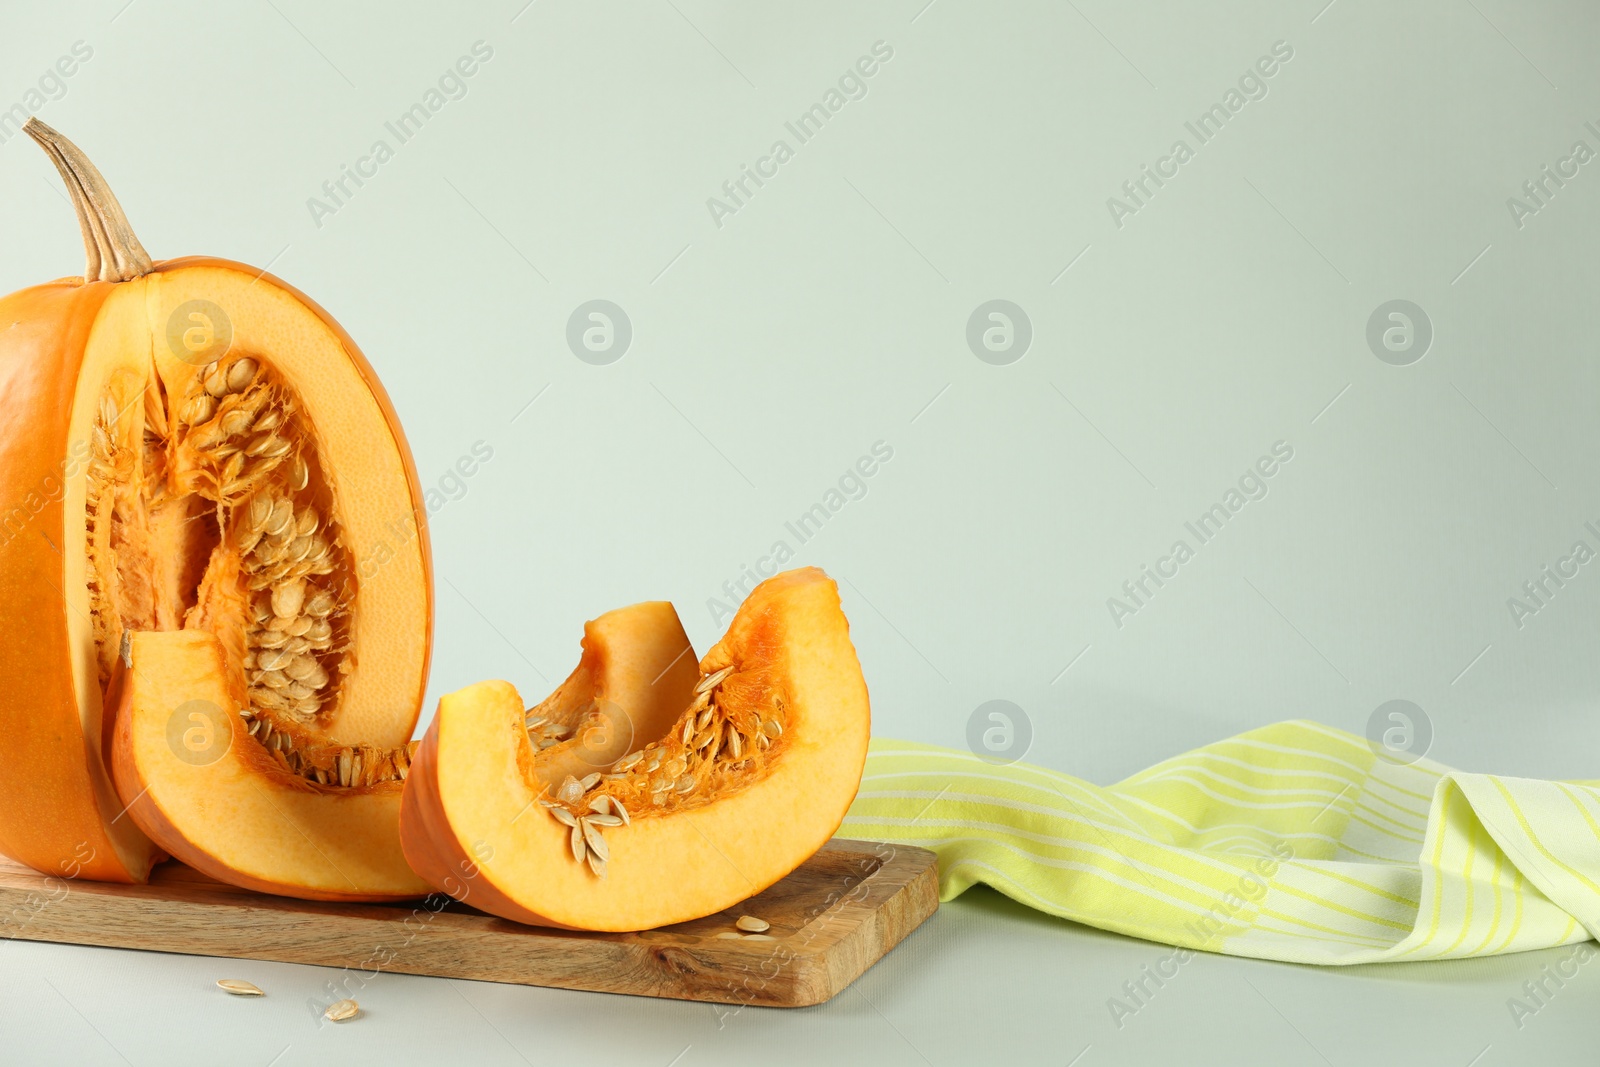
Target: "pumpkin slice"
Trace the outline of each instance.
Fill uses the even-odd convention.
[[[404,861],[397,830],[403,783],[388,774],[356,787],[328,786],[290,770],[280,751],[261,745],[250,731],[262,726],[234,709],[249,708],[242,680],[219,638],[202,630],[131,634],[115,672],[116,706],[111,765],[119,793],[130,798],[128,814],[173,857],[215,878],[255,890],[310,899],[344,901],[407,899],[430,892]]]
[[[0,676],[7,681],[0,699],[0,851],[42,871],[141,882],[161,853],[137,813],[128,819],[106,769],[112,676],[122,638],[132,630],[209,633],[223,652],[219,669],[238,690],[255,732],[238,739],[309,783],[354,789],[400,774],[422,700],[431,638],[432,596],[422,491],[393,410],[354,342],[312,301],[261,270],[217,259],[150,260],[97,169],[68,141],[35,119],[24,127],[51,155],[72,193],[89,258],[85,275],[30,288],[0,300],[0,537]],[[397,834],[392,822],[348,825],[338,832]],[[348,755],[360,754],[359,774],[342,774]]]
[[[836,832],[859,785],[871,725],[867,691],[833,580],[810,567],[781,574],[758,585],[737,612],[726,635],[698,664],[699,681],[679,694],[681,710],[664,732],[583,778],[568,775],[552,788],[548,756],[529,741],[521,700],[508,682],[487,681],[446,696],[418,750],[405,788],[401,837],[408,861],[433,885],[501,918],[566,928],[617,931],[644,929],[709,915],[749,897],[790,873]]]

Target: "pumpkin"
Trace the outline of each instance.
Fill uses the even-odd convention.
[[[73,144],[35,118],[23,128],[48,152],[68,186],[88,251],[86,273],[22,290],[0,300],[0,502],[1,675],[0,851],[41,871],[123,882],[142,882],[165,851],[224,879],[304,895],[389,896],[426,888],[386,867],[370,886],[346,879],[330,891],[300,841],[336,857],[368,847],[398,855],[398,799],[427,674],[434,603],[421,488],[393,408],[356,345],[325,311],[288,285],[256,268],[212,257],[151,261],[101,174]],[[236,867],[247,842],[255,866]],[[130,716],[113,731],[118,705]]]
[[[645,929],[713,914],[752,896],[794,870],[838,829],[859,785],[870,731],[869,698],[835,585],[821,570],[810,568],[782,573],[758,585],[738,609],[724,637],[686,674],[675,667],[688,644],[676,619],[654,604],[623,610],[588,625],[579,670],[594,682],[568,680],[552,699],[527,712],[516,690],[504,680],[479,683],[444,697],[414,759],[402,798],[401,845],[413,869],[435,887],[501,918],[564,928],[615,931]],[[573,763],[585,716],[608,702],[636,727],[630,749],[615,759]]]

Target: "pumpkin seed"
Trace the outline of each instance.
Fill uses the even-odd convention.
[[[324,1012],[324,1017],[330,1021],[337,1022],[348,1020],[356,1016],[360,1011],[358,1003],[352,999],[343,999],[330,1005]]]
[[[598,829],[588,818],[579,820],[585,843],[591,852],[598,854],[601,859],[609,860],[609,849]]]
[[[731,665],[701,679],[694,691],[697,695],[703,693],[707,693],[719,686],[733,671]]]
[[[764,933],[770,929],[770,923],[757,917],[749,915],[741,915],[736,921],[735,925],[738,930],[755,934]]]
[[[262,671],[280,671],[294,659],[294,654],[280,649],[265,649],[256,654],[256,666]]]
[[[557,791],[557,799],[568,804],[575,804],[579,799],[584,791],[577,779],[568,774]]]
[[[181,421],[193,427],[208,421],[213,417],[216,409],[216,400],[207,393],[201,393],[186,401],[179,414]]]
[[[251,427],[252,419],[252,413],[242,408],[234,408],[223,415],[218,425],[227,436],[236,436],[243,433]]]
[[[304,654],[297,654],[292,657],[282,670],[292,680],[308,684],[308,679],[312,679],[320,669],[313,658]]]
[[[580,826],[573,825],[570,831],[569,844],[575,860],[581,863],[584,859],[587,851],[585,837]]]
[[[227,993],[237,996],[264,996],[264,991],[248,981],[229,979],[217,980],[216,985]]]
[[[236,361],[227,372],[226,381],[229,391],[236,393],[242,392],[253,382],[258,366],[257,361],[246,356]]]

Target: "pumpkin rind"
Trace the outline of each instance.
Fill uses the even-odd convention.
[[[115,285],[66,279],[24,290],[0,300],[0,503],[0,672],[0,737],[8,756],[0,762],[0,852],[45,873],[141,883],[160,854],[128,819],[116,819],[122,808],[105,772],[98,743],[102,730],[99,700],[78,700],[69,633],[64,559],[66,482],[84,476],[88,448],[69,444],[68,430],[83,349],[100,308]]]

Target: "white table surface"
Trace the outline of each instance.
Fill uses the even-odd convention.
[[[1445,1067],[1594,1064],[1600,1035],[1600,968],[1591,961],[1519,1027],[1506,1003],[1571,948],[1476,960],[1327,969],[1200,954],[1183,965],[1119,1025],[1107,1003],[1172,950],[1042,916],[980,887],[948,905],[832,1002],[808,1009],[743,1008],[391,974],[380,975],[355,993],[364,1014],[340,1025],[321,1023],[308,1006],[339,973],[326,968],[14,941],[0,945],[0,1061],[8,1064],[323,1065],[332,1062],[501,1065],[572,1063],[690,1067],[703,1064],[805,1064],[944,1065],[1000,1063],[1100,1065],[1173,1063],[1306,1065],[1437,1064]],[[232,998],[213,986],[224,976],[250,980],[268,992],[265,998]]]

